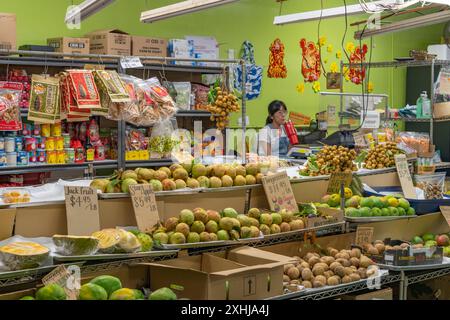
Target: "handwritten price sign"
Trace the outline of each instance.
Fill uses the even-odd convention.
[[[65,198],[68,234],[73,235],[90,235],[94,232],[100,230],[99,210],[97,192],[95,189],[88,187],[65,186]]]
[[[280,211],[281,209],[285,209],[294,212],[298,212],[298,206],[294,195],[291,186],[289,179],[286,172],[281,172],[276,174],[264,177],[262,180],[263,185],[271,210],[276,211]]]
[[[403,154],[398,154],[400,155],[395,155],[395,159],[396,167],[398,175],[405,198],[411,199],[415,199],[417,198],[414,186],[412,180],[407,160],[405,155]]]
[[[154,193],[150,185],[130,185],[130,193],[132,201],[138,227],[140,231],[145,232],[150,231],[153,226],[159,222],[159,217],[157,205]]]

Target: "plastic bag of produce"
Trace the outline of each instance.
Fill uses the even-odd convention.
[[[446,191],[445,188],[445,182],[446,172],[438,172],[434,174],[429,174],[419,175],[417,174],[413,176],[415,186],[419,188],[424,191],[425,199],[429,200],[432,199],[443,199]]]
[[[419,153],[425,153],[429,152],[430,146],[430,138],[428,133],[408,132],[400,132],[397,138],[397,143],[402,143],[409,147],[410,148],[415,150]]]
[[[22,129],[22,124],[19,105],[21,99],[23,87],[23,84],[19,83],[11,82],[0,82],[0,131],[16,131]]]
[[[171,119],[167,119],[157,124],[153,127],[151,137],[149,143],[150,150],[152,153],[156,153],[162,156],[170,157],[170,155],[174,149],[179,143],[178,139],[172,135],[177,129],[176,121],[172,121]]]
[[[170,96],[175,100],[176,109],[177,108],[181,110],[190,110],[191,103],[191,83],[189,82],[171,82],[172,86],[175,90],[175,94]]]
[[[176,113],[177,109],[173,100],[166,89],[164,88],[156,77],[154,77],[144,81],[151,95],[151,98],[156,102],[161,120],[172,117]]]

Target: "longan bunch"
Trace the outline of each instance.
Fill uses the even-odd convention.
[[[365,169],[378,169],[391,167],[395,166],[395,160],[394,156],[401,153],[400,148],[399,150],[395,142],[390,141],[383,144],[378,144],[373,148],[369,150],[367,155],[365,159]]]
[[[208,111],[212,114],[210,118],[212,122],[215,121],[218,129],[223,130],[228,123],[229,119],[229,114],[232,112],[240,112],[240,107],[238,103],[238,98],[234,94],[230,93],[226,90],[221,88],[220,86],[216,86],[213,90],[212,95],[216,97],[214,102],[207,107]]]
[[[322,150],[314,157],[309,158],[310,165],[300,173],[303,175],[315,176],[322,175],[328,175],[332,173],[343,172],[348,172],[357,171],[357,167],[353,162],[356,158],[356,151],[342,146],[332,145],[334,146],[324,146]]]

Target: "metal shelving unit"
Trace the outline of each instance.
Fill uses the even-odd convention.
[[[51,52],[43,52],[16,50],[12,51],[8,50],[0,50],[0,64],[7,67],[11,66],[34,67],[42,67],[44,72],[47,68],[82,68],[86,65],[101,65],[108,69],[113,69],[119,72],[124,72],[120,63],[122,56],[114,55],[80,54],[70,54]],[[239,60],[215,59],[182,59],[167,57],[154,57],[140,56],[143,67],[133,70],[152,71],[175,72],[194,74],[224,74],[229,75],[229,65],[236,64],[244,65],[245,61]],[[125,152],[125,141],[126,137],[125,133],[126,125],[125,121],[118,121],[117,125],[118,133],[118,159],[108,162],[94,163],[94,167],[100,169],[105,169],[147,166],[163,166],[172,164],[171,160],[166,159],[130,162],[125,160],[124,156]],[[15,174],[46,171],[57,171],[78,168],[84,168],[88,166],[88,163],[80,165],[41,165],[17,167],[6,167],[0,168],[0,175],[13,173]],[[180,110],[175,117],[209,118],[211,115],[208,111],[194,110]],[[200,62],[220,64],[220,66],[203,66],[181,65],[175,64],[176,61],[182,61],[200,63]],[[244,75],[243,80],[242,118],[245,119],[246,109]],[[27,116],[28,110],[22,108],[21,112],[22,118]],[[246,130],[244,121],[243,130],[243,137]],[[152,61],[148,64],[146,61]]]
[[[88,168],[92,165],[94,169],[112,169],[117,168],[118,163],[117,160],[103,160],[101,161],[87,162],[83,163],[65,164],[41,164],[22,166],[8,166],[0,167],[0,175],[16,174],[21,173],[47,172],[58,171],[62,171],[74,169],[82,170]]]
[[[350,68],[352,67],[359,68],[363,67],[368,68],[389,68],[412,67],[418,67],[431,66],[431,85],[430,92],[431,110],[434,115],[434,95],[435,73],[434,66],[450,66],[450,60],[438,60],[434,59],[429,61],[425,60],[388,61],[381,62],[345,63],[341,60],[341,93],[343,89],[344,77],[343,71],[344,67]],[[418,122],[430,122],[430,142],[433,143],[434,125],[435,122],[447,121],[450,119],[437,119],[432,118],[428,119],[414,119]],[[398,120],[396,119],[387,119],[390,120]]]

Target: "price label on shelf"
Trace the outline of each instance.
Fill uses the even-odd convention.
[[[440,210],[446,221],[449,226],[450,226],[450,206],[440,206]]]
[[[374,231],[374,228],[372,227],[357,227],[356,234],[355,244],[359,246],[362,246],[367,243],[372,243]]]
[[[120,63],[123,69],[139,68],[143,67],[142,63],[139,57],[130,56],[126,56],[121,58]]]
[[[159,223],[159,218],[158,209],[154,193],[150,185],[140,184],[142,185],[131,185],[129,189],[130,189],[130,193],[136,218],[138,229],[143,232],[149,232],[155,224]]]
[[[340,192],[341,184],[344,184],[344,187],[349,187],[353,178],[352,173],[338,172],[340,173],[332,173],[328,183],[327,194],[335,194],[333,193],[339,194]]]
[[[376,111],[367,111],[364,118],[364,113],[361,113],[361,118],[362,128],[367,129],[378,129],[380,126],[380,113]]]
[[[281,172],[276,174],[268,176],[263,177],[262,182],[265,192],[267,198],[270,206],[270,209],[277,212],[284,209],[294,212],[298,212],[298,206],[294,195],[292,189],[288,176],[286,172]]]
[[[403,192],[405,198],[412,199],[416,199],[416,194],[414,186],[412,180],[406,156],[403,154],[398,154],[400,155],[395,155],[395,159],[396,167],[398,175],[401,185]]]
[[[97,191],[90,187],[69,186],[65,186],[65,202],[66,206],[67,228],[68,234],[82,236],[90,235],[94,232],[100,230],[99,206],[98,203]]]

